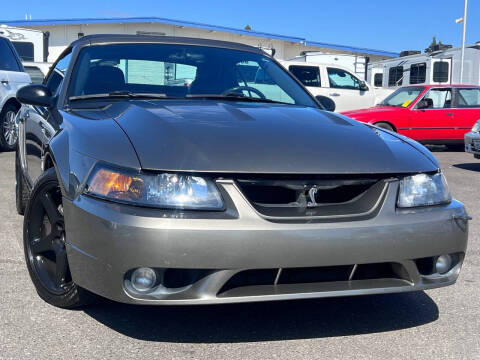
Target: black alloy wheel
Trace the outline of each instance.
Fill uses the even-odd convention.
[[[29,273],[38,293],[44,300],[53,305],[65,308],[75,308],[85,304],[88,296],[87,292],[73,282],[68,263],[66,248],[66,236],[63,212],[62,197],[55,170],[51,167],[40,177],[33,191],[25,212],[24,223],[24,244],[25,256]]]

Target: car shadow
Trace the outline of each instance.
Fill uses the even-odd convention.
[[[453,167],[459,168],[465,170],[476,172],[480,172],[480,161],[479,161],[475,163],[468,163],[454,164]]]
[[[429,151],[430,150],[432,152],[455,152],[453,153],[465,152],[464,146],[463,144],[461,145],[448,147],[444,145],[425,145]]]
[[[115,303],[106,301],[101,304],[84,309],[86,314],[113,330],[130,337],[146,341],[184,343],[213,343],[275,341],[297,339],[320,338],[382,332],[415,327],[435,321],[439,314],[437,304],[424,292],[309,300],[238,304],[194,306],[138,306]]]

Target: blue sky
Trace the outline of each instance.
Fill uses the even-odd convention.
[[[26,13],[31,14],[33,19],[97,17],[155,16],[241,28],[248,24],[255,30],[307,38],[309,40],[327,42],[392,51],[398,51],[406,49],[423,49],[429,45],[433,35],[437,35],[437,40],[456,46],[460,46],[462,26],[455,23],[455,19],[463,16],[463,0],[404,0],[400,2],[373,0],[354,1],[344,0],[327,1],[319,0],[286,1],[282,0],[243,0],[239,1],[225,0],[128,0],[82,0],[44,1],[32,0],[14,1],[2,0],[0,20],[17,20],[24,19]],[[480,0],[470,0],[467,28],[467,43],[480,42]]]

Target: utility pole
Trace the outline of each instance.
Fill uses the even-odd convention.
[[[462,46],[461,51],[461,57],[460,76],[460,83],[463,83],[464,62],[465,43],[466,39],[466,34],[467,14],[468,0],[464,0],[464,14],[463,18],[457,19],[456,22],[457,23],[463,22]]]

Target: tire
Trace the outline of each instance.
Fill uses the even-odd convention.
[[[15,176],[16,182],[15,186],[16,206],[17,213],[20,215],[24,215],[25,210],[28,200],[30,196],[28,188],[26,184],[25,180],[20,163],[20,160],[18,151],[17,149],[15,159]]]
[[[454,152],[463,152],[465,151],[465,147],[464,143],[460,143],[462,144],[450,144],[446,145],[447,150]]]
[[[373,124],[378,127],[389,131],[396,132],[393,127],[389,124],[385,122],[380,122]]]
[[[0,147],[5,151],[12,151],[16,149],[17,143],[17,134],[15,122],[15,117],[17,113],[18,109],[14,104],[6,104],[0,114]]]
[[[54,167],[50,168],[39,178],[33,190],[25,211],[24,222],[24,252],[29,274],[39,296],[48,303],[57,307],[69,309],[79,308],[94,301],[94,295],[75,284],[72,279],[70,272],[66,250],[65,231],[61,192]]]

